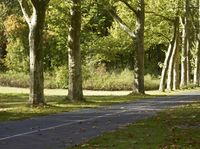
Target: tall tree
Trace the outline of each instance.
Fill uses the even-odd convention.
[[[141,93],[143,94],[145,93],[144,84],[144,32],[145,14],[145,5],[144,0],[136,0],[137,4],[135,8],[130,2],[132,1],[120,0],[122,3],[126,5],[128,9],[134,13],[136,18],[135,26],[135,30],[133,31],[120,17],[113,9],[109,11],[111,12],[110,13],[113,17],[119,24],[122,29],[130,36],[133,41],[134,48],[135,52],[134,59],[134,79],[133,92],[137,93]]]
[[[180,87],[182,88],[187,86],[187,84],[188,78],[187,80],[188,72],[188,60],[189,44],[189,37],[188,33],[189,29],[189,0],[184,0],[184,15],[182,21],[181,19],[182,29],[182,49],[181,66],[181,78]]]
[[[44,86],[43,65],[43,47],[42,49],[43,41],[42,37],[43,35],[43,31],[45,20],[45,15],[47,7],[49,0],[18,0],[19,3],[25,19],[29,27],[29,38],[30,58],[30,87],[29,102],[34,105],[38,105],[43,104],[45,103],[44,96]]]
[[[197,39],[196,44],[196,50],[197,48],[196,53],[195,61],[194,76],[194,85],[199,86],[200,86],[200,0],[197,0],[198,10],[198,21],[196,29],[197,30],[196,37],[196,41]]]
[[[80,101],[84,100],[83,96],[82,85],[82,79],[81,60],[80,43],[80,39],[81,21],[81,0],[71,0],[70,20],[69,34],[68,41],[68,47],[69,45],[68,52],[68,57],[69,73],[69,77],[68,94],[68,98],[72,101]]]
[[[172,50],[172,52],[169,63],[168,75],[167,88],[170,92],[173,88],[173,84],[174,74],[174,70],[176,63],[178,51],[179,37],[179,17],[176,17],[174,23],[174,39],[173,46],[171,50]]]

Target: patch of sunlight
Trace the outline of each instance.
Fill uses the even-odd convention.
[[[99,106],[97,105],[91,105],[87,104],[89,105],[85,104],[84,105],[82,104],[77,105],[75,104],[54,104],[54,106],[65,108],[81,108],[79,107],[83,108],[85,107],[94,108]]]
[[[17,110],[19,108],[17,107],[11,107],[7,108],[0,108],[0,112],[3,112],[13,110]]]

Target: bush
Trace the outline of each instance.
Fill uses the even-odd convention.
[[[147,76],[146,74],[144,78],[145,86],[145,90],[158,90],[159,88],[160,79],[156,77],[149,74],[147,74]]]
[[[128,90],[132,89],[133,76],[132,72],[126,69],[124,71],[120,72],[114,72],[110,73],[108,72],[103,72],[102,68],[101,70],[98,70],[97,68],[97,72],[94,73],[89,79],[85,80],[83,84],[83,88],[93,90]]]
[[[22,73],[18,73],[11,71],[4,73],[0,73],[0,86],[4,86],[17,87],[22,87],[24,88],[27,87],[25,88],[29,87],[29,76],[26,74]]]
[[[51,73],[45,73],[45,83],[44,81],[45,88],[67,88],[68,86],[68,70],[66,66],[62,66],[55,68],[53,72]]]

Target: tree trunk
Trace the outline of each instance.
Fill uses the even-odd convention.
[[[69,46],[68,51],[68,56],[69,62],[68,60],[69,70],[69,77],[68,94],[68,98],[72,101],[81,101],[83,100],[82,81],[81,59],[80,44],[80,39],[81,21],[81,0],[72,0],[72,4],[70,14],[70,25],[69,29],[68,46]]]
[[[29,27],[29,38],[30,58],[30,87],[29,102],[34,105],[36,105],[45,104],[44,95],[44,86],[43,65],[43,47],[42,49],[43,41],[42,37],[43,35],[43,31],[45,19],[45,14],[47,6],[49,0],[43,1],[35,1],[31,0],[29,6],[29,3],[25,0],[18,0],[22,10],[24,16]]]
[[[197,33],[197,38],[196,36],[197,40],[197,48],[196,46],[197,52],[195,53],[197,53],[195,58],[195,62],[194,75],[194,85],[196,86],[200,86],[200,0],[197,1],[199,9],[198,12],[199,10],[198,14],[198,18]]]
[[[179,66],[180,62],[179,53],[177,50],[177,58],[174,68],[173,83],[173,90],[175,90],[179,89],[180,79],[180,71]]]
[[[135,36],[136,36],[134,40],[135,42],[135,57],[134,76],[134,85],[133,92],[140,93],[144,94],[145,93],[144,84],[144,22],[145,16],[144,12],[145,12],[144,4],[144,0],[139,0],[138,14],[136,16],[136,25]]]
[[[187,85],[189,85],[191,80],[190,73],[191,75],[191,61],[190,63],[191,57],[191,52],[190,51],[191,47],[191,43],[188,38],[187,43],[187,61],[186,59],[187,65]]]
[[[165,90],[165,86],[167,74],[168,69],[169,65],[169,63],[172,53],[175,40],[175,37],[174,34],[170,43],[166,54],[165,59],[162,70],[160,83],[159,90],[159,91],[164,92]]]
[[[197,53],[195,58],[195,62],[194,75],[194,85],[196,86],[200,86],[200,39],[198,39],[197,44]],[[199,34],[198,36],[200,36]]]
[[[37,11],[33,13],[33,17],[29,26],[29,37],[30,55],[30,92],[29,101],[30,103],[35,105],[40,104],[44,104],[44,91],[43,93],[44,88],[44,84],[43,67],[43,57],[42,38],[42,33],[44,24],[45,16],[45,9],[40,10],[39,8]]]
[[[179,41],[178,43],[179,37],[179,18],[176,18],[174,24],[174,38],[173,36],[174,40],[173,40],[174,42],[173,43],[172,52],[169,63],[168,72],[168,77],[167,86],[167,90],[171,91],[173,88],[173,80],[174,76],[173,78],[174,72],[175,62],[177,58],[177,53],[178,47]]]
[[[187,87],[187,80],[188,82],[187,76],[187,72],[188,72],[187,68],[189,67],[187,67],[188,61],[187,63],[188,57],[188,49],[189,45],[188,32],[189,25],[188,27],[188,19],[189,11],[188,13],[189,5],[189,0],[185,0],[184,5],[184,17],[182,21],[182,29],[183,27],[182,34],[182,50],[181,67],[181,78],[180,87],[182,88]]]

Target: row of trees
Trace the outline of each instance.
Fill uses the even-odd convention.
[[[200,79],[199,64],[200,55],[199,32],[200,21],[199,0],[177,0],[173,1],[157,0],[113,0],[109,1],[103,0],[88,0],[83,2],[80,0],[72,0],[69,2],[65,2],[57,0],[18,0],[25,19],[28,25],[29,34],[28,39],[21,36],[21,30],[24,30],[23,34],[26,35],[27,29],[22,25],[16,25],[18,22],[15,23],[15,28],[19,29],[14,31],[16,35],[14,42],[18,41],[22,43],[25,50],[29,41],[29,52],[30,70],[30,102],[36,105],[45,103],[43,90],[44,86],[44,77],[43,73],[47,65],[59,65],[63,60],[68,59],[68,65],[69,81],[68,86],[69,94],[68,98],[72,101],[84,100],[82,89],[82,72],[81,67],[86,55],[94,55],[95,52],[97,58],[102,54],[98,60],[108,65],[112,62],[111,55],[117,51],[121,51],[114,55],[114,59],[119,56],[121,62],[115,61],[114,65],[124,62],[123,66],[129,64],[134,66],[134,77],[133,92],[144,94],[144,75],[146,70],[152,65],[144,62],[145,59],[155,59],[156,65],[160,64],[157,60],[163,62],[160,85],[160,91],[164,91],[166,87],[169,90],[187,87],[191,82],[191,75],[195,76],[193,80],[195,85],[199,86]],[[12,14],[18,12],[19,6],[9,1],[0,3],[7,7],[10,8],[4,12]],[[6,21],[0,21],[6,24],[6,29],[2,29],[2,34],[9,33],[10,28],[7,27],[10,23],[8,15]],[[7,49],[13,49],[12,41],[2,42],[7,40],[1,39],[1,45],[7,45]],[[165,51],[168,44],[165,60],[157,52]],[[64,48],[68,47],[68,55],[59,48]],[[0,56],[5,57],[6,50],[3,54],[0,49]],[[14,18],[11,14],[10,21],[13,23]],[[12,56],[6,64],[10,65]],[[19,35],[21,40],[16,40]],[[146,56],[145,52],[148,53],[148,58]],[[66,44],[68,34],[68,44]],[[115,49],[118,46],[120,50]],[[157,65],[155,68],[159,68]]]
[[[199,52],[200,50],[199,44],[200,30],[200,1],[198,0],[192,3],[190,0],[185,0],[183,1],[177,1],[176,3],[175,14],[173,18],[169,18],[165,16],[159,16],[165,18],[166,20],[171,22],[173,26],[173,31],[164,63],[162,71],[160,85],[159,90],[164,91],[166,87],[169,91],[187,87],[189,85],[192,83],[191,80],[193,79],[193,83],[196,87],[200,85],[200,58]],[[193,69],[192,68],[191,59],[194,59]],[[192,77],[192,73],[190,72],[193,70],[193,78]],[[166,81],[167,78],[167,85],[165,87]]]
[[[29,100],[32,104],[36,105],[40,104],[44,104],[44,87],[43,64],[43,53],[42,40],[46,9],[49,2],[48,0],[42,0],[38,1],[34,0],[26,1],[28,0],[18,0],[25,19],[29,27],[29,37],[30,59],[30,95]],[[83,100],[82,82],[81,61],[80,42],[81,20],[81,0],[71,0],[70,21],[68,41],[68,53],[69,77],[68,94],[68,98],[72,101],[79,101]],[[131,31],[128,27],[115,12],[114,8],[106,8],[109,12],[117,21],[125,31],[129,34],[133,41],[136,49],[135,52],[135,80],[134,84],[135,92],[144,94],[144,18],[144,0],[138,0],[136,8],[132,7],[128,2],[122,1],[127,7],[135,13],[136,19],[136,24],[135,31]]]

